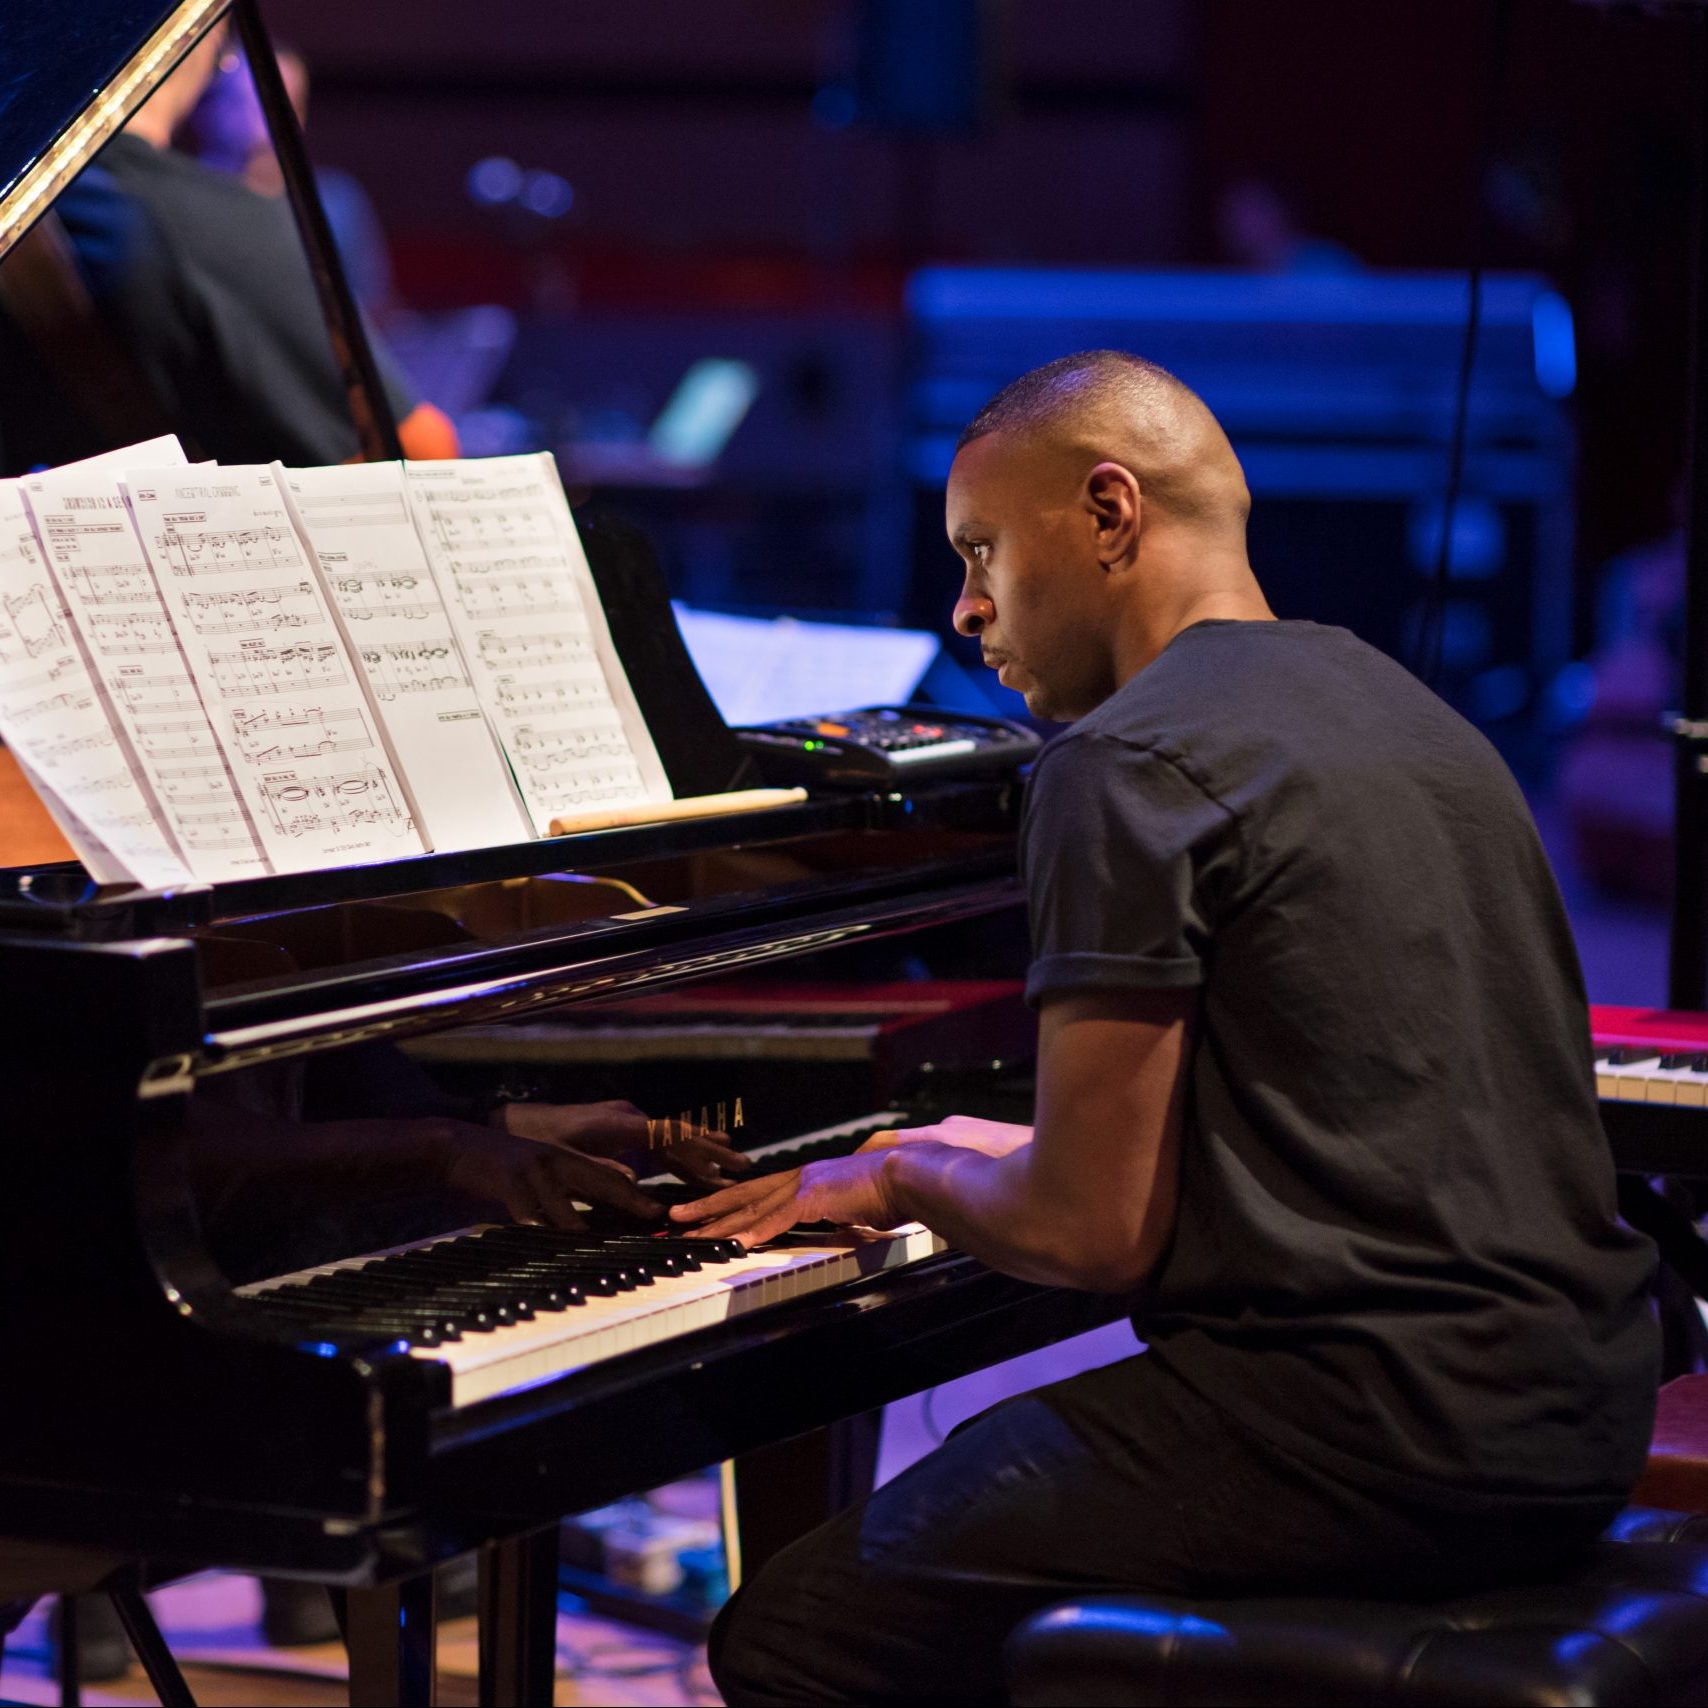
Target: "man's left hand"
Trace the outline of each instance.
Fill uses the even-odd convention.
[[[903,1220],[893,1204],[886,1155],[881,1152],[813,1163],[801,1168],[734,1185],[693,1203],[674,1207],[669,1215],[690,1237],[733,1237],[752,1248],[803,1222],[829,1221],[837,1224],[887,1228]]]

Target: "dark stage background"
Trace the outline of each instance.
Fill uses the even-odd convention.
[[[549,445],[566,472],[650,529],[679,598],[717,610],[943,628],[957,573],[937,521],[945,434],[1020,366],[1106,338],[1177,365],[1229,422],[1258,494],[1253,555],[1284,613],[1345,621],[1402,656],[1414,652],[1440,532],[1465,267],[1479,240],[1489,268],[1523,276],[1480,350],[1440,685],[1501,744],[1534,797],[1578,919],[1595,996],[1660,998],[1670,805],[1661,717],[1677,690],[1693,126],[1702,74],[1698,31],[1680,17],[1568,0],[1239,0],[362,0],[266,0],[273,33],[307,58],[310,152],[365,190],[391,267],[369,302],[424,392],[455,415],[471,453]],[[685,462],[655,455],[663,411],[705,358],[741,364],[752,407]],[[1108,287],[1095,312],[1072,304],[1087,268]],[[1001,694],[971,677],[950,694]],[[1018,308],[986,319],[991,291]]]

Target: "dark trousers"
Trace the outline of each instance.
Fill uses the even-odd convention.
[[[710,1668],[730,1705],[1001,1701],[1001,1644],[1020,1619],[1067,1596],[1121,1590],[1210,1598],[1279,1593],[1431,1597],[1557,1569],[1597,1537],[1619,1508],[1614,1500],[1513,1502],[1455,1511],[1355,1491],[1253,1438],[1141,1355],[1017,1397],[986,1412],[897,1479],[777,1555],[729,1602],[712,1634]]]

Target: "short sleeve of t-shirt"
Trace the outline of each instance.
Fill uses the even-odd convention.
[[[1202,982],[1211,924],[1204,889],[1208,870],[1233,836],[1229,814],[1167,758],[1125,741],[1089,732],[1059,741],[1039,761],[1028,790],[1022,835],[1022,859],[1029,900],[1033,956],[1025,993],[1030,1004],[1073,991],[1192,987]]]

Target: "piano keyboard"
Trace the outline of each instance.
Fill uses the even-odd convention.
[[[941,1241],[917,1224],[888,1232],[798,1230],[748,1252],[735,1241],[565,1231],[531,1226],[488,1226],[303,1271],[239,1288],[268,1314],[298,1324],[304,1340],[339,1344],[393,1337],[413,1355],[445,1363],[451,1371],[453,1406],[462,1407],[769,1306],[918,1260],[944,1248]],[[848,1154],[873,1132],[907,1118],[892,1110],[755,1148],[759,1172],[775,1172],[823,1157]]]
[[[1597,1095],[1604,1101],[1660,1103],[1698,1107],[1708,1106],[1708,1052],[1659,1048],[1626,1044],[1598,1048],[1595,1061]]]

